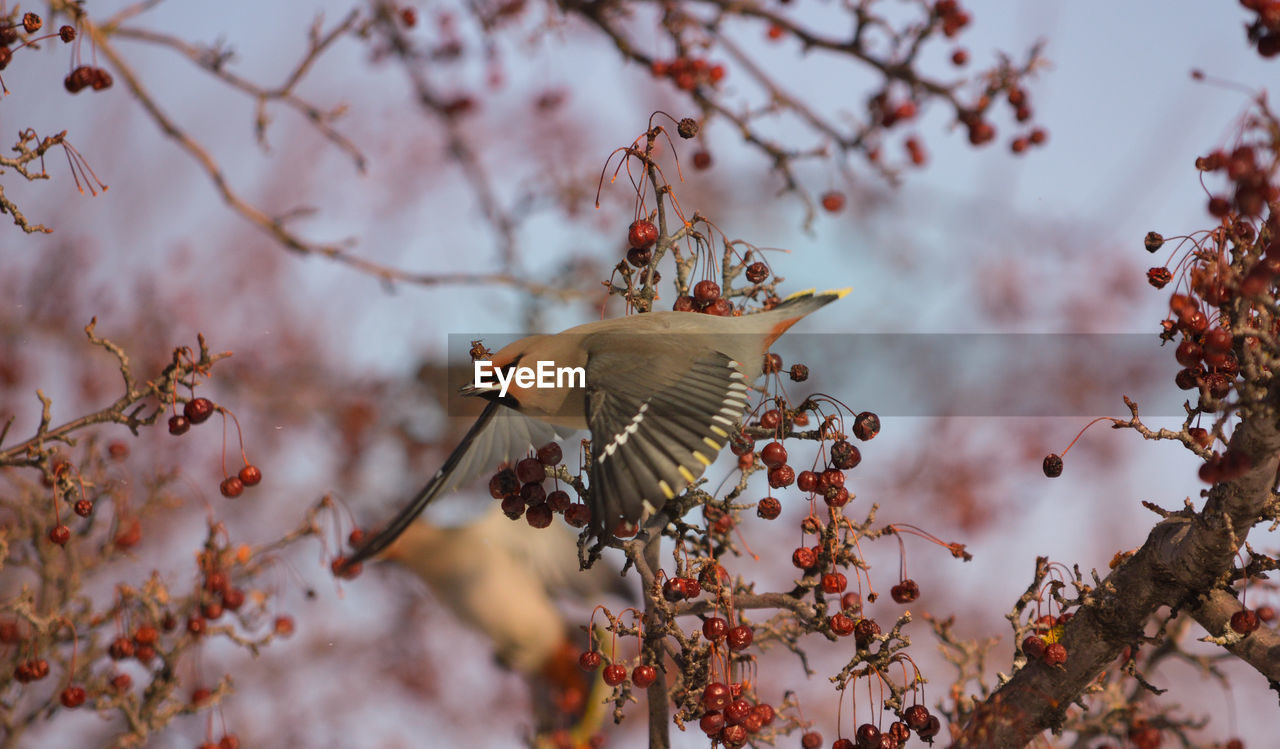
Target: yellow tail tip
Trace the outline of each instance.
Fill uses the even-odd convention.
[[[793,293],[783,299],[783,302],[789,302],[801,298],[814,296],[818,294],[815,289],[811,288]],[[830,290],[822,292],[822,296],[833,295],[838,299],[842,299],[852,291],[852,287],[835,290]]]
[[[842,289],[834,290],[825,293],[835,294],[837,299],[841,299],[848,295],[852,291],[852,287],[847,287]]]

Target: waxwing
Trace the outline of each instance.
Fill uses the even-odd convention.
[[[638,314],[581,325],[553,335],[535,335],[514,342],[493,355],[490,367],[506,376],[505,389],[494,381],[465,388],[463,393],[490,401],[462,441],[406,508],[346,560],[349,566],[375,555],[397,538],[435,497],[460,486],[573,430],[591,430],[589,478],[592,529],[599,536],[656,510],[694,482],[728,442],[747,406],[750,386],[760,376],[768,346],[799,320],[849,292],[845,290],[816,293],[811,290],[792,295],[768,311],[733,317],[669,311]],[[581,368],[584,378],[566,377],[561,387],[535,387],[516,375],[519,369],[536,370],[542,365],[554,370]]]

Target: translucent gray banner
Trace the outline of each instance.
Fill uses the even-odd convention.
[[[1197,399],[1197,391],[1179,391],[1173,380],[1180,367],[1174,360],[1174,344],[1163,345],[1156,334],[787,334],[771,348],[783,358],[782,382],[794,402],[819,391],[837,398],[857,411],[870,410],[882,416],[1087,417],[1104,415],[1127,416],[1123,395],[1137,401],[1144,417],[1184,417],[1184,402]],[[448,392],[453,393],[472,382],[474,371],[468,352],[474,339],[495,352],[521,336],[485,334],[451,334]],[[664,332],[659,343],[639,347],[659,357],[664,349],[675,351],[707,345],[706,339]],[[478,410],[473,398],[452,395],[448,407],[450,415],[466,415]],[[806,382],[794,384],[785,371],[797,362],[811,370]],[[718,339],[729,349],[746,340],[731,336]]]

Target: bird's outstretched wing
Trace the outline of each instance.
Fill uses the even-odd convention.
[[[748,386],[739,363],[719,352],[654,359],[636,356],[624,350],[598,352],[587,361],[587,419],[592,433],[590,469],[593,528],[611,533],[620,522],[635,522],[644,514],[646,504],[655,510],[691,484],[716,457],[736,427],[748,402]]]
[[[351,555],[346,564],[352,565],[376,555],[392,543],[435,497],[464,486],[487,472],[492,472],[501,462],[513,462],[526,454],[530,447],[536,448],[566,435],[553,426],[526,416],[495,401],[491,401],[442,466],[404,509],[381,530]]]

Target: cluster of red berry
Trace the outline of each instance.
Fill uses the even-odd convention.
[[[1025,637],[1021,644],[1021,650],[1029,659],[1042,661],[1049,666],[1060,666],[1066,663],[1067,657],[1067,651],[1064,645],[1057,640],[1057,634],[1062,626],[1074,616],[1071,612],[1065,612],[1056,617],[1049,615],[1041,616],[1036,622],[1036,628],[1042,634],[1032,634]]]
[[[861,724],[856,730],[854,739],[838,738],[832,745],[832,749],[895,749],[906,744],[913,730],[921,740],[931,743],[941,730],[940,720],[923,705],[915,704],[903,710],[901,719],[893,722],[887,730],[882,730],[872,723]],[[814,730],[801,735],[801,745],[802,749],[819,749],[823,743],[822,735]]]
[[[208,420],[215,411],[224,410],[205,397],[196,397],[187,401],[184,405],[182,414],[173,414],[168,421],[168,430],[173,436],[185,434],[191,426],[201,424]],[[247,462],[237,474],[226,476],[220,483],[220,492],[224,497],[235,498],[241,495],[246,487],[256,486],[262,479],[262,472],[258,467]]]
[[[591,509],[583,502],[574,503],[567,492],[557,487],[548,493],[543,485],[548,477],[547,468],[555,468],[562,463],[563,454],[559,444],[551,442],[538,449],[535,456],[522,459],[512,468],[502,469],[490,478],[488,487],[491,497],[501,500],[501,507],[505,515],[515,521],[523,517],[533,528],[545,528],[550,525],[555,514],[562,514],[569,525],[576,528],[585,527],[591,520]]]
[[[671,60],[654,60],[649,67],[652,75],[657,78],[670,78],[679,89],[690,92],[699,85],[716,85],[725,77],[726,71],[722,64],[712,64],[702,58],[679,57]]]
[[[972,21],[970,14],[962,8],[957,0],[938,0],[934,6],[934,13],[936,18],[941,21],[943,33],[947,38],[953,38]]]
[[[64,87],[70,93],[75,94],[86,88],[91,88],[96,91],[104,90],[113,86],[113,78],[108,71],[103,68],[84,65],[79,65],[64,78]]]
[[[5,70],[12,60],[15,51],[28,47],[33,47],[41,41],[56,37],[60,38],[64,43],[69,43],[77,37],[74,27],[63,25],[58,32],[35,38],[22,39],[19,32],[24,32],[29,35],[37,32],[43,26],[43,22],[39,15],[32,12],[26,12],[20,22],[0,24],[0,70]]]
[[[201,554],[203,584],[200,589],[200,608],[198,613],[192,613],[187,619],[187,631],[192,635],[198,637],[204,633],[209,621],[218,619],[227,611],[238,611],[243,605],[246,599],[244,591],[232,584],[228,575],[221,567],[216,554]]]
[[[1280,55],[1280,3],[1276,0],[1240,0],[1241,5],[1256,14],[1254,19],[1248,26],[1246,31],[1249,42],[1255,45],[1260,55],[1269,58]]]
[[[1236,147],[1229,153],[1218,149],[1196,160],[1196,167],[1202,172],[1223,172],[1232,184],[1233,190],[1230,196],[1215,195],[1210,198],[1208,206],[1210,214],[1217,218],[1223,218],[1232,213],[1245,217],[1259,217],[1269,204],[1280,200],[1280,186],[1271,182],[1271,166],[1259,164],[1254,147],[1245,144]]]

